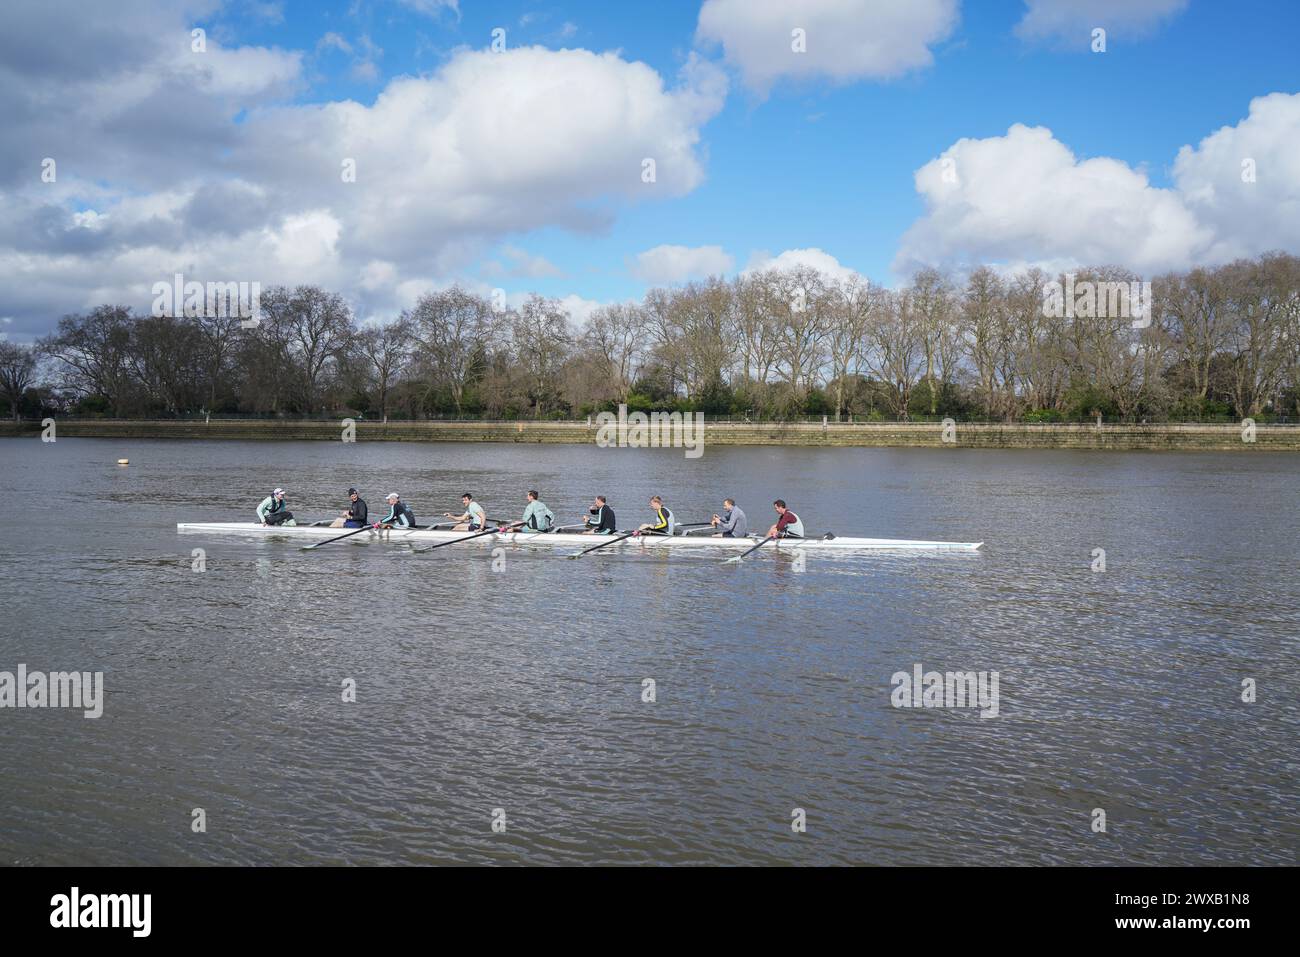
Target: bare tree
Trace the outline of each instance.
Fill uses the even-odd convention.
[[[0,394],[8,401],[12,416],[15,421],[19,420],[22,400],[27,390],[32,384],[35,376],[37,361],[36,353],[32,348],[7,341],[0,341]]]
[[[98,306],[88,314],[64,316],[59,322],[56,332],[38,343],[39,350],[57,361],[65,383],[70,390],[81,397],[100,396],[107,401],[109,409],[114,415],[124,415],[137,386],[131,375],[130,360],[131,331],[134,321],[128,306]]]
[[[885,301],[884,308],[873,314],[866,336],[866,363],[873,376],[883,384],[886,398],[894,414],[906,420],[913,391],[923,365],[922,337],[910,299],[910,292],[890,292]]]
[[[962,339],[966,354],[972,363],[983,410],[991,418],[1000,415],[1010,416],[1013,410],[1014,384],[1014,366],[1012,362],[1012,329],[1007,308],[1005,283],[994,271],[981,266],[969,275],[962,303],[961,319]]]
[[[776,364],[778,369],[784,369],[790,397],[794,404],[801,404],[808,390],[815,386],[818,374],[825,361],[827,335],[834,304],[827,292],[825,277],[816,270],[801,266],[789,271],[771,271],[766,274],[764,305],[775,320],[776,336]]]
[[[195,409],[202,401],[203,358],[204,344],[195,319],[167,316],[148,316],[137,319],[132,326],[128,354],[128,364],[149,403],[171,416]]]
[[[719,278],[713,278],[700,283],[691,283],[671,293],[667,302],[673,335],[672,352],[682,373],[683,382],[688,396],[695,396],[724,384],[734,353],[732,346],[731,285]]]
[[[216,404],[218,391],[226,377],[230,364],[237,353],[243,321],[236,315],[219,315],[215,316],[199,316],[195,321],[203,346],[203,374],[206,381],[206,392],[205,407],[209,415]]]
[[[530,296],[519,311],[511,315],[511,335],[514,358],[520,369],[527,398],[535,417],[539,418],[555,408],[560,395],[559,381],[561,370],[573,341],[568,315],[557,300],[544,298],[535,294]]]
[[[297,378],[292,369],[287,324],[274,321],[278,308],[277,300],[288,297],[286,291],[272,289],[262,296],[263,318],[259,325],[235,341],[235,364],[238,370],[237,388],[242,408],[259,413],[283,414],[291,410]]]
[[[1012,278],[1007,289],[1007,310],[1013,336],[1010,358],[1012,365],[1002,377],[1008,385],[1006,413],[1009,419],[1015,415],[1015,401],[1019,392],[1010,387],[1013,382],[1023,390],[1023,399],[1030,408],[1061,410],[1069,379],[1070,369],[1065,356],[1065,319],[1049,314],[1044,308],[1044,289],[1049,279],[1041,269],[1033,268]]]
[[[262,300],[263,327],[283,354],[298,402],[305,413],[315,412],[323,406],[325,388],[351,343],[354,327],[350,308],[340,295],[312,286],[298,286],[291,292],[283,288],[272,289]]]
[[[842,282],[827,282],[827,293],[829,318],[826,348],[830,363],[830,375],[835,391],[835,420],[841,421],[845,408],[845,386],[848,376],[858,372],[873,311],[878,311],[883,307],[882,296],[868,282],[855,275]]]
[[[463,411],[465,391],[470,382],[476,362],[495,333],[497,323],[490,303],[485,299],[455,286],[448,289],[422,296],[409,316],[412,333],[429,373],[430,389],[446,389],[459,416]]]
[[[773,278],[768,272],[735,279],[733,286],[733,327],[741,362],[741,386],[752,391],[760,409],[764,408],[762,393],[769,382],[776,363],[779,350],[779,322],[767,307],[768,292],[767,287]]]
[[[589,319],[583,334],[583,342],[596,355],[601,367],[599,378],[601,387],[620,403],[626,403],[648,338],[645,310],[634,304],[616,304],[596,309]]]
[[[1093,384],[1112,402],[1121,416],[1131,418],[1143,403],[1149,400],[1157,386],[1157,372],[1160,356],[1160,341],[1155,332],[1135,332],[1129,311],[1106,306],[1102,300],[1103,284],[1114,283],[1128,285],[1137,279],[1134,275],[1118,268],[1108,267],[1079,271],[1075,284],[1092,283],[1097,292],[1095,306],[1066,320],[1067,356],[1077,380]]]
[[[1281,345],[1283,374],[1279,383],[1279,390],[1289,390],[1292,401],[1292,410],[1300,418],[1300,282],[1292,285],[1289,301],[1284,311],[1284,325]],[[1283,408],[1282,400],[1279,395],[1278,408]]]
[[[394,383],[411,361],[410,352],[412,325],[408,316],[404,315],[386,324],[364,327],[357,336],[356,345],[364,360],[368,387],[373,394],[383,422],[388,423],[391,390]]]
[[[649,289],[643,300],[642,309],[647,322],[650,347],[656,365],[666,373],[666,389],[674,395],[683,379],[682,370],[684,363],[683,352],[679,339],[678,315],[674,307],[672,290],[664,288]]]
[[[1205,400],[1209,392],[1213,359],[1225,346],[1230,326],[1225,301],[1224,278],[1218,270],[1197,268],[1182,276],[1174,275],[1163,277],[1159,284],[1163,306],[1177,350],[1178,357],[1189,375],[1194,396],[1198,400]]]
[[[1284,334],[1294,310],[1300,273],[1299,262],[1293,257],[1277,253],[1263,256],[1257,261],[1240,261],[1224,267],[1225,301],[1230,312],[1227,345],[1231,358],[1234,401],[1239,415],[1254,416],[1260,413],[1265,399],[1273,395],[1286,364]]]
[[[925,365],[924,378],[928,385],[929,397],[929,415],[936,415],[939,389],[936,382],[936,371],[947,374],[942,368],[942,360],[951,355],[955,306],[951,281],[945,274],[934,268],[923,268],[915,274],[910,285],[909,294]]]

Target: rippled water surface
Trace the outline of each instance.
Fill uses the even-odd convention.
[[[0,562],[0,669],[104,671],[107,703],[98,721],[74,711],[0,709],[0,862],[33,864],[374,863],[1113,864],[1296,863],[1297,848],[1300,458],[1275,455],[918,450],[711,448],[697,461],[672,450],[621,450],[566,446],[158,442],[0,440],[8,513]],[[706,518],[730,494],[766,526],[773,497],[787,498],[813,532],[987,542],[978,554],[813,555],[801,571],[791,555],[765,554],[725,567],[716,553],[596,554],[575,562],[550,549],[508,548],[498,572],[488,548],[455,545],[418,556],[399,544],[335,544],[307,553],[288,540],[176,534],[177,521],[242,521],[277,483],[299,517],[331,518],[355,483],[376,510],[395,488],[427,522],[471,489],[496,515],[522,509],[522,491],[534,486],[563,520],[575,520],[594,492],[607,492],[623,526],[645,519],[644,499],[660,491],[683,520]],[[891,676],[918,663],[929,669],[998,671],[1001,713],[892,708]],[[806,809],[807,834],[791,831],[792,809]],[[207,833],[191,832],[192,809],[206,810]],[[1093,808],[1105,809],[1107,833],[1091,832]],[[340,701],[345,678],[356,679],[357,703]],[[192,571],[191,549],[205,549],[207,571]],[[1255,680],[1258,700],[1241,701],[1243,679]],[[657,701],[642,702],[643,679],[654,679]],[[1093,549],[1105,548],[1106,571],[1093,572]],[[491,830],[495,808],[506,811],[505,833]]]

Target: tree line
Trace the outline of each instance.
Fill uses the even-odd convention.
[[[1150,300],[1141,316],[1105,292],[1051,309],[1048,288],[1083,289],[1139,283],[1140,276],[1112,266],[1081,269],[1065,277],[1030,268],[1012,274],[985,267],[960,275],[926,267],[895,289],[800,266],[649,290],[641,301],[599,307],[579,325],[558,300],[535,295],[513,308],[458,287],[423,295],[413,307],[387,323],[360,323],[344,297],[318,287],[276,288],[263,294],[256,324],[234,317],[138,315],[125,306],[105,305],[60,319],[54,332],[30,347],[0,341],[0,397],[11,415],[67,414],[142,417],[239,414],[274,416],[569,418],[626,405],[633,410],[700,411],[710,415],[776,419],[806,416],[886,420],[946,416],[1015,422],[1106,418],[1147,421],[1300,417],[1300,258],[1273,252],[1250,260],[1168,274],[1150,280]]]

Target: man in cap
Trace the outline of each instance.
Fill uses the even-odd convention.
[[[401,502],[398,494],[394,492],[388,495],[386,499],[389,507],[388,513],[375,527],[388,527],[413,528],[416,524],[414,512],[406,504]]]
[[[296,525],[292,513],[288,511],[284,499],[285,491],[277,487],[268,497],[261,502],[257,508],[257,518],[262,526],[276,526],[283,525],[292,526]]]
[[[368,508],[366,502],[360,497],[356,487],[350,487],[347,491],[350,503],[348,509],[341,513],[339,517],[332,522],[331,527],[361,528],[367,524],[368,514]]]

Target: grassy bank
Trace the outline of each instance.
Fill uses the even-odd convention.
[[[775,423],[709,423],[705,425],[704,445],[735,445],[883,447],[1223,450],[1300,451],[1300,426],[1258,425],[1252,442],[1243,441],[1243,428],[1236,424],[1018,424],[958,423],[946,442],[940,424],[878,423],[865,424]],[[230,420],[196,421],[153,420],[59,419],[56,424],[58,438],[290,440],[340,441],[343,433],[342,423],[325,421]],[[521,422],[433,421],[426,422],[356,423],[356,441],[567,443],[594,444],[597,428],[584,422]],[[40,422],[0,423],[0,436],[39,436]]]

